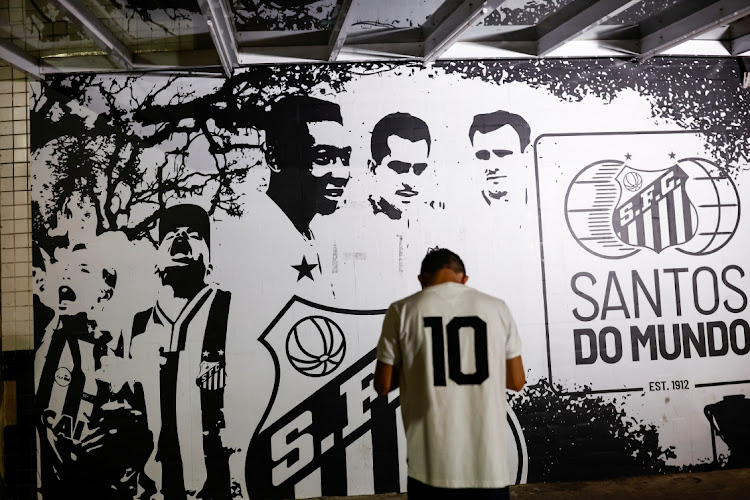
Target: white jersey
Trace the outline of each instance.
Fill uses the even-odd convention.
[[[507,462],[506,366],[504,361],[521,355],[521,343],[517,328],[506,304],[501,300],[460,284],[450,282],[426,288],[422,291],[392,304],[386,313],[376,359],[390,365],[401,365],[400,396],[407,441],[408,476],[429,485],[447,488],[502,488],[512,483]]]

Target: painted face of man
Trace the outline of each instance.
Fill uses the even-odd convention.
[[[210,265],[210,255],[207,242],[199,232],[188,226],[180,226],[165,234],[158,248],[158,257],[157,270],[162,273],[173,271],[201,271],[200,274],[204,277]]]
[[[352,148],[346,145],[346,136],[343,125],[333,121],[322,121],[308,123],[309,134],[312,138],[312,145],[309,152],[310,168],[309,172],[312,177],[312,184],[315,195],[316,212],[323,215],[332,214],[338,206],[350,177],[350,160]]]
[[[473,147],[474,163],[482,169],[482,173],[476,172],[476,175],[482,175],[482,195],[488,204],[499,201],[508,201],[511,196],[511,192],[513,188],[513,180],[523,163],[520,147],[520,139],[514,128],[508,124],[498,129],[487,133],[476,132],[473,138]]]
[[[423,192],[429,180],[428,146],[425,140],[415,142],[393,135],[388,138],[387,142],[390,152],[375,169],[375,173],[384,196],[389,203],[400,210],[404,210],[408,207],[423,201]]]

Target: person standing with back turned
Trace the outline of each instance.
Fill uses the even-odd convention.
[[[521,356],[521,342],[516,325],[505,302],[464,285],[468,279],[463,262],[458,255],[446,249],[432,249],[424,258],[419,275],[422,291],[391,304],[385,316],[378,347],[374,387],[381,396],[399,387],[407,443],[409,499],[508,499],[511,480],[507,462],[506,387],[519,392],[526,382]]]

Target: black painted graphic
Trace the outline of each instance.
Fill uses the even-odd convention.
[[[142,380],[136,383],[150,385],[158,395],[158,401],[146,400],[143,411],[149,414],[159,411],[160,427],[153,429],[155,448],[150,460],[158,470],[148,478],[165,498],[186,498],[197,493],[202,498],[227,499],[232,496],[228,461],[230,452],[221,441],[221,430],[224,426],[224,390],[227,382],[225,355],[228,317],[231,297],[230,293],[208,286],[206,279],[211,270],[211,226],[208,214],[198,205],[182,204],[173,206],[160,214],[157,274],[162,284],[156,304],[151,308],[137,314],[134,319],[130,355],[145,373],[158,373],[158,380]],[[178,402],[178,380],[185,376],[187,349],[200,345],[200,364],[194,384],[197,389],[193,394],[201,402],[190,410],[201,414],[201,429],[180,429],[185,425],[181,413],[186,410]],[[186,485],[186,478],[196,475],[194,463],[186,462],[182,450],[188,443],[180,442],[179,435],[192,430],[194,439],[202,439],[205,474],[204,482],[197,491]],[[147,366],[156,360],[157,366]]]
[[[322,316],[312,316],[303,319],[296,323],[289,332],[286,343],[286,351],[289,361],[294,368],[301,373],[308,376],[324,376],[330,374],[340,366],[346,352],[346,338],[340,327],[332,319]]]
[[[576,241],[588,251],[600,257],[617,259],[635,255],[643,248],[659,253],[668,248],[675,247],[686,253],[697,255],[713,253],[728,243],[734,235],[739,223],[740,205],[736,187],[732,178],[712,161],[699,158],[680,159],[672,166],[662,170],[637,170],[620,161],[602,160],[586,167],[573,179],[566,196],[566,221]],[[696,204],[691,198],[691,191],[696,199]]]
[[[579,481],[585,478],[606,478],[611,477],[606,468],[613,467],[625,475],[661,474],[678,472],[677,467],[667,465],[669,460],[675,458],[674,448],[660,443],[659,434],[655,426],[630,415],[622,407],[629,396],[619,396],[613,399],[603,395],[592,394],[590,388],[581,387],[577,393],[565,394],[562,387],[552,385],[544,378],[530,385],[509,400],[524,431],[529,457],[529,482]],[[576,422],[572,427],[565,422]]]
[[[351,175],[348,170],[352,146],[333,144],[326,144],[325,140],[346,141],[339,105],[331,102],[304,96],[285,96],[272,105],[265,129],[266,134],[265,153],[271,173],[267,194],[288,217],[300,233],[309,238],[313,238],[309,225],[315,214],[330,215],[336,210]]]
[[[728,446],[730,455],[724,458],[727,467],[748,467],[750,463],[750,430],[747,425],[747,420],[750,415],[750,400],[743,394],[725,396],[721,401],[705,406],[704,412],[710,424],[714,462],[718,463],[720,459],[717,453],[716,440],[717,435]]]
[[[372,132],[371,143],[371,159],[367,165],[375,175],[377,194],[370,194],[368,199],[374,214],[384,213],[389,219],[399,219],[415,205],[428,203],[425,197],[424,190],[430,187],[428,177],[430,166],[429,158],[431,143],[430,131],[426,123],[421,119],[406,113],[394,113],[383,118],[376,124]],[[430,204],[434,208],[434,199]]]
[[[526,149],[530,141],[530,126],[522,116],[501,110],[491,113],[475,115],[468,133],[475,157],[480,162],[484,172],[484,181],[481,193],[485,202],[489,205],[496,201],[507,201],[510,188],[514,183],[512,179],[524,165],[525,160],[520,156]]]

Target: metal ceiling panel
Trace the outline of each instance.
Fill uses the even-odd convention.
[[[2,55],[39,76],[56,72],[105,72],[123,70],[206,71],[229,74],[243,65],[309,62],[348,62],[453,59],[484,59],[544,57],[650,57],[656,54],[730,57],[750,53],[750,0],[128,0],[7,0],[0,5],[0,40],[4,40]],[[69,21],[73,18],[82,29]],[[65,5],[69,13],[58,6]]]
[[[117,65],[125,69],[133,70],[133,56],[131,52],[104,24],[100,19],[93,14],[81,0],[55,0],[55,2],[65,13],[67,18],[78,26],[80,30],[86,33],[88,37],[98,45],[112,57]]]
[[[677,10],[665,11],[664,19],[655,19],[649,20],[648,24],[652,29],[647,31],[642,27],[643,37],[641,41],[640,58],[643,60],[663,52],[724,24],[728,24],[750,14],[750,2],[746,0],[719,0],[697,10],[693,10],[699,2],[693,0],[688,1],[675,6],[686,10],[677,16]]]
[[[237,31],[266,31],[331,30],[336,20],[336,11],[342,0],[231,0],[231,6],[234,13],[234,20]]]
[[[75,54],[81,54],[102,53],[101,49],[73,24],[69,22],[64,12],[52,3],[28,0],[7,0],[0,3],[0,38],[10,42],[18,48],[33,57],[65,57]]]
[[[578,0],[545,19],[541,23],[547,28],[538,41],[538,48],[537,55],[545,56],[569,41],[577,38],[581,35],[640,2],[640,0]],[[542,30],[540,25],[540,35]]]

